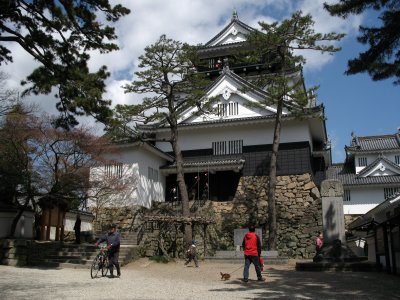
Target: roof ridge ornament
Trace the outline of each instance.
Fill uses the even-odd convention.
[[[234,20],[238,20],[238,16],[237,11],[235,8],[233,11],[231,20],[233,21]]]

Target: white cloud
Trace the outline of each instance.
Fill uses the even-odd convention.
[[[121,103],[128,104],[138,100],[138,96],[124,94],[121,85],[134,80],[134,74],[138,61],[138,56],[143,53],[145,47],[155,42],[161,34],[165,34],[170,38],[193,44],[205,43],[226,26],[232,16],[233,10],[237,10],[240,20],[249,25],[258,28],[258,21],[272,22],[283,17],[289,17],[295,10],[300,9],[305,13],[309,13],[315,18],[315,31],[328,32],[333,31],[338,32],[351,33],[355,31],[360,23],[360,17],[352,17],[345,20],[331,17],[323,8],[323,2],[328,0],[305,0],[301,1],[293,0],[234,0],[230,1],[222,0],[193,0],[189,1],[173,0],[166,1],[162,0],[119,0],[118,2],[131,9],[131,14],[123,18],[114,25],[119,38],[116,42],[121,50],[107,54],[91,53],[90,69],[97,70],[101,65],[106,65],[111,74],[108,84],[106,97],[112,99],[114,104]],[[7,46],[11,48],[15,62],[1,69],[11,75],[10,85],[17,86],[27,75],[38,64],[17,45]],[[332,56],[313,53],[304,53],[307,60],[305,68],[309,71],[321,68],[333,60]],[[55,103],[51,96],[41,97],[37,99],[45,110],[54,111]]]

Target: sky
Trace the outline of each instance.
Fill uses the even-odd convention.
[[[169,38],[192,44],[206,43],[226,26],[230,21],[234,10],[236,10],[241,21],[259,30],[258,22],[263,21],[268,23],[289,18],[293,12],[299,10],[311,14],[315,23],[314,31],[323,33],[334,32],[347,34],[345,38],[336,44],[343,49],[332,55],[326,54],[322,55],[312,51],[302,52],[307,61],[304,67],[304,74],[307,87],[319,86],[317,93],[317,103],[324,103],[328,138],[331,142],[333,163],[342,163],[345,158],[344,146],[350,144],[352,131],[358,136],[393,134],[400,128],[400,86],[394,86],[391,79],[374,83],[367,74],[344,76],[348,60],[356,57],[365,47],[356,41],[359,25],[377,21],[376,15],[365,14],[344,19],[330,16],[323,8],[323,2],[334,3],[338,0],[193,0],[110,0],[112,4],[120,3],[131,9],[131,14],[114,24],[119,39],[115,41],[121,50],[107,54],[92,52],[89,68],[94,71],[105,64],[112,75],[107,81],[107,93],[105,97],[112,100],[114,104],[135,104],[139,99],[137,95],[125,94],[121,86],[135,80],[134,73],[137,69],[138,58],[143,52],[145,47],[156,42],[163,33]],[[38,64],[16,44],[6,44],[12,50],[14,62],[10,64],[1,66],[1,70],[9,74],[8,87],[19,88],[20,83]],[[27,101],[38,103],[43,110],[56,115],[55,100],[51,95],[41,96],[27,98]],[[89,123],[93,120],[83,120]]]

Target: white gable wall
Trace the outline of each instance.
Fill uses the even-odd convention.
[[[232,23],[232,25],[228,27],[224,33],[223,33],[211,44],[208,46],[212,46],[221,45],[242,42],[246,40],[246,36],[249,32],[249,31],[236,23]]]
[[[236,94],[232,94],[228,100],[226,100],[221,96],[219,102],[215,103],[214,108],[216,108],[218,104],[238,103],[238,111],[239,111],[238,115],[230,115],[222,117],[212,114],[205,114],[198,116],[194,116],[190,119],[185,121],[185,123],[196,123],[213,120],[226,119],[232,119],[248,117],[254,117],[271,115],[273,112],[262,109],[251,107],[251,108],[247,105],[245,105],[249,102],[245,100],[240,96]],[[191,114],[189,113],[185,116],[187,117]]]
[[[357,154],[356,156],[355,154],[355,165],[356,171],[355,169],[356,174],[360,173],[366,166],[360,166],[359,162],[359,158],[367,158],[367,165],[371,164],[371,163],[377,159],[378,155],[379,154],[369,154],[361,155]]]

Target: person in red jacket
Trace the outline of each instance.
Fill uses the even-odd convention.
[[[250,264],[253,263],[257,275],[258,281],[264,281],[264,280],[261,274],[260,263],[261,247],[261,243],[260,239],[255,232],[255,226],[249,226],[249,232],[245,234],[242,245],[244,250],[245,262],[243,273],[243,281],[248,282]]]

